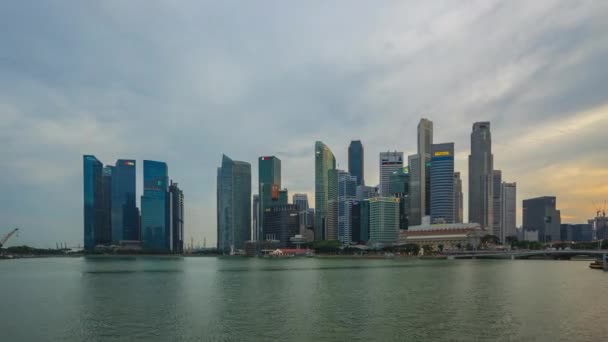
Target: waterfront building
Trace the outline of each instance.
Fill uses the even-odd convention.
[[[605,212],[597,212],[597,216],[589,221],[593,228],[594,234],[596,240],[601,240],[608,239],[608,219],[605,215]]]
[[[502,196],[502,170],[493,170],[492,176],[493,184],[492,188],[493,190],[493,196],[492,200],[493,206],[493,229],[494,235],[498,237],[505,236],[502,225],[502,202],[501,204]]]
[[[315,223],[314,227],[315,231],[314,237],[316,241],[325,239],[326,233],[326,221],[329,190],[329,170],[332,170],[336,168],[336,163],[334,155],[326,145],[320,141],[316,141],[315,146]]]
[[[104,220],[103,203],[102,171],[103,165],[95,156],[89,155],[83,155],[83,178],[84,228],[84,247],[85,251],[93,251],[97,244]]]
[[[274,156],[263,156],[258,158],[258,185],[259,207],[257,227],[258,231],[253,234],[255,238],[264,238],[264,218],[263,213],[269,208],[274,205],[279,205],[281,201],[281,160]],[[288,204],[285,199],[282,204]]]
[[[501,213],[501,235],[498,236],[502,243],[506,243],[508,237],[517,237],[516,222],[516,192],[517,186],[515,182],[513,183],[502,182],[501,187],[501,201],[500,199],[501,207],[500,211]]]
[[[447,224],[439,224],[412,226],[407,231],[400,231],[399,244],[416,244],[420,246],[427,245],[431,246],[435,250],[453,250],[464,249],[470,247],[476,248],[480,243],[481,236],[483,235],[481,228],[478,223],[451,223]]]
[[[351,212],[352,206],[356,199],[357,177],[351,175],[347,172],[339,171],[337,175],[338,179],[338,187],[337,200],[338,204],[337,211],[337,234],[338,240],[345,244],[352,244],[352,231]]]
[[[253,195],[252,204],[252,224],[253,240],[256,241],[261,240],[261,236],[259,236],[259,220],[258,218],[261,213],[259,205],[259,197],[258,193]]]
[[[381,152],[379,159],[380,189],[380,196],[389,196],[389,183],[390,185],[389,179],[391,174],[396,171],[403,168],[403,152],[393,151],[395,152]]]
[[[419,202],[414,206],[419,209],[420,217],[415,219],[421,221],[423,216],[430,216],[430,205],[431,199],[430,186],[431,182],[430,177],[430,173],[431,151],[433,143],[433,122],[425,118],[422,118],[419,123],[417,129],[417,154],[419,158],[418,169],[416,173],[419,185],[418,192],[414,199]],[[411,167],[409,172],[412,172]]]
[[[431,221],[434,223],[455,223],[454,210],[454,143],[442,143],[440,144],[433,144],[431,150],[431,166],[430,170],[431,188],[430,196],[431,200]]]
[[[169,206],[170,210],[169,215],[170,219],[171,249],[172,253],[181,254],[183,253],[184,235],[184,198],[183,191],[179,188],[177,183],[171,181],[169,188]]]
[[[136,161],[132,160],[118,159],[113,169],[111,187],[112,187],[111,208],[112,243],[117,245],[121,241],[140,241],[140,236],[139,211],[136,205]]]
[[[218,170],[218,190],[217,195],[218,203],[217,207],[218,223],[218,235],[217,248],[219,252],[224,254],[233,253],[240,249],[244,249],[244,242],[251,239],[251,164],[240,161],[234,161],[223,154],[222,165]]]
[[[561,218],[560,211],[556,209],[556,196],[544,196],[541,197],[523,200],[523,228],[526,232],[537,231],[538,233],[538,241],[545,242],[558,241],[562,240],[561,233]]]
[[[459,172],[454,172],[454,213],[455,223],[463,223],[463,199],[462,184],[462,180]]]
[[[471,153],[469,156],[469,222],[479,223],[482,228],[488,230],[492,233],[493,223],[493,183],[492,179],[493,173],[493,157],[491,145],[490,122],[477,122],[473,124],[471,136]]]
[[[422,208],[421,202],[421,175],[420,158],[418,154],[408,156],[409,182],[409,221],[410,225],[420,225],[422,220],[423,213],[421,212]]]
[[[369,239],[368,244],[375,248],[379,248],[397,242],[399,235],[399,199],[392,197],[378,197],[369,199]]]
[[[287,247],[291,246],[290,239],[291,238],[299,234],[299,210],[296,204],[287,204],[285,205],[277,205],[269,207],[264,213],[264,220],[266,223],[264,240],[274,240],[279,241],[279,247]]]
[[[142,246],[144,250],[163,252],[169,252],[172,247],[171,240],[172,236],[170,228],[168,189],[169,184],[167,163],[157,161],[143,160],[144,172],[143,171],[144,182],[144,187],[143,196],[141,196],[141,224]]]
[[[360,140],[353,140],[350,144],[348,150],[348,172],[357,179],[357,185],[365,185],[364,176],[364,150],[362,144]]]
[[[409,171],[409,167],[405,167],[391,174],[389,181],[389,191],[390,195],[400,199],[399,206],[400,204],[400,214],[399,225],[401,230],[408,229],[409,223],[409,178],[410,180]]]
[[[589,242],[593,240],[593,228],[591,224],[561,224],[561,230],[565,232],[567,241],[580,242]]]

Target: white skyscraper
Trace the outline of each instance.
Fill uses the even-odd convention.
[[[508,236],[517,236],[516,223],[516,183],[511,183],[503,182],[501,188],[501,226],[502,230],[499,236],[501,242],[505,243]]]
[[[379,160],[380,182],[380,196],[389,196],[389,179],[391,174],[396,171],[403,168],[403,152],[393,152],[381,152]]]

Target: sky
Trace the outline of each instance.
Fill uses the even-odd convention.
[[[491,121],[495,169],[502,169],[504,181],[517,182],[518,222],[521,222],[521,199],[547,195],[556,195],[563,222],[586,222],[608,195],[608,1],[351,1],[151,1],[147,0],[63,1],[6,0],[0,2],[0,155],[2,159],[0,234],[18,226],[21,232],[11,243],[53,248],[60,241],[76,247],[83,239],[82,154],[93,154],[106,165],[122,157],[138,161],[138,196],[142,191],[142,160],[167,161],[170,176],[185,191],[185,232],[188,242],[215,244],[216,172],[223,154],[252,164],[252,182],[257,185],[257,156],[276,155],[282,160],[282,183],[292,193],[307,193],[314,206],[314,141],[321,140],[334,151],[339,168],[347,169],[347,148],[350,140],[361,139],[364,146],[366,184],[378,184],[378,152],[392,150],[416,153],[416,126],[422,116],[434,121],[434,142],[455,142],[457,171],[462,172],[467,219],[468,159],[472,122]]]

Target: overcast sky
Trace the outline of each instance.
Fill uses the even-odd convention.
[[[347,169],[347,147],[352,138],[364,143],[366,184],[378,184],[378,152],[395,149],[411,155],[416,149],[416,125],[422,116],[434,121],[435,142],[456,142],[457,168],[463,175],[467,219],[468,158],[472,122],[491,121],[495,168],[503,170],[503,180],[517,182],[519,217],[523,198],[555,194],[564,222],[584,222],[594,214],[593,201],[604,203],[608,193],[608,1],[328,1],[58,1],[8,0],[0,2],[0,155],[2,159],[0,233],[19,226],[22,232],[12,243],[54,247],[57,240],[82,245],[82,154],[94,154],[105,164],[113,164],[117,158],[132,158],[138,161],[138,196],[141,192],[142,159],[167,161],[170,177],[181,185],[186,197],[186,239],[215,245],[215,181],[222,154],[252,163],[253,183],[257,182],[257,156],[274,154],[282,159],[283,184],[291,194],[305,191],[314,202],[314,142],[321,139],[334,151],[340,168]]]

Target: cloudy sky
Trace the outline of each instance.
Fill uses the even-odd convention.
[[[378,184],[378,152],[391,149],[414,154],[417,121],[424,116],[434,121],[435,142],[456,142],[458,170],[463,173],[466,204],[467,163],[472,122],[491,120],[495,167],[503,170],[503,179],[518,182],[518,206],[523,198],[556,194],[564,222],[582,222],[594,214],[593,204],[608,198],[608,1],[267,1],[30,1],[10,0],[0,2],[0,153],[3,167],[0,233],[16,226],[23,230],[13,243],[55,247],[55,242],[82,243],[82,154],[94,154],[107,165],[119,158],[138,159],[138,190],[141,194],[141,160],[147,159],[167,161],[171,178],[181,184],[186,196],[186,236],[215,244],[215,172],[223,154],[252,163],[253,183],[257,182],[257,155],[276,154],[283,162],[283,183],[290,191],[312,193],[314,186],[314,140],[322,140],[333,150],[341,168],[347,168],[347,146],[352,138],[364,141],[366,182]]]

